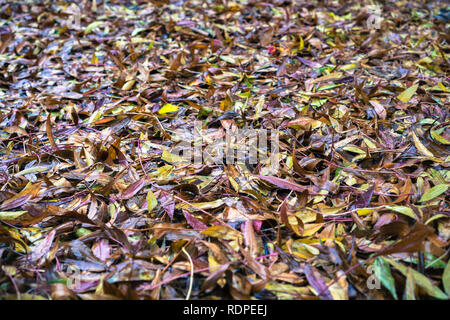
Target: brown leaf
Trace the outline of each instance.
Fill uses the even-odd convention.
[[[258,178],[266,181],[279,187],[284,189],[296,191],[301,192],[305,190],[309,190],[308,187],[302,186],[290,181],[279,178],[272,176],[260,176],[259,174]]]
[[[408,252],[412,253],[417,252],[423,250],[423,244],[426,239],[434,234],[433,229],[421,223],[417,222],[406,236],[398,242],[384,248],[377,252],[375,256],[387,255],[390,254],[404,252]]]
[[[267,47],[271,42],[274,34],[274,30],[271,26],[268,30],[265,30],[265,31],[261,37],[260,44],[263,47]]]
[[[54,148],[58,147],[57,146],[54,140],[52,130],[51,117],[50,113],[47,118],[46,125],[46,130],[47,136],[52,147]]]
[[[223,264],[218,267],[217,270],[212,273],[206,278],[201,287],[201,291],[205,291],[208,292],[212,290],[216,286],[218,281],[229,267],[232,262],[228,262],[228,263]]]
[[[1,206],[0,207],[1,210],[7,210],[11,209],[16,208],[23,205],[29,201],[37,195],[40,190],[41,186],[41,183],[35,183],[37,184],[32,184],[25,188],[18,194],[11,198],[3,202]]]

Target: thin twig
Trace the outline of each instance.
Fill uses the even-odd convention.
[[[186,296],[186,300],[189,300],[192,290],[193,283],[194,277],[194,265],[192,260],[190,256],[187,252],[184,247],[181,248],[182,252],[188,257],[190,264],[190,276],[189,287],[188,292]]]

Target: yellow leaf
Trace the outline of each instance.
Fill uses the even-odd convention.
[[[164,114],[172,112],[174,112],[178,111],[179,107],[175,105],[171,104],[165,104],[159,111],[158,113],[160,114]]]
[[[365,143],[369,149],[377,149],[377,147],[373,142],[368,139],[364,137],[363,138],[363,139]]]
[[[99,60],[95,53],[93,53],[92,58],[90,62],[90,63],[95,65],[99,64]]]
[[[161,159],[170,163],[176,163],[184,161],[182,160],[184,159],[177,155],[164,150],[162,154]]]
[[[209,251],[208,258],[208,263],[210,268],[210,272],[214,272],[218,269],[221,264],[216,260],[212,251]]]
[[[19,217],[28,211],[12,211],[8,212],[2,211],[0,213],[0,220],[13,220]]]
[[[407,103],[416,92],[418,88],[418,86],[417,84],[408,88],[398,95],[397,98],[401,101],[405,103]]]
[[[446,145],[450,145],[450,141],[446,140],[446,139],[439,135],[437,131],[431,130],[430,133],[433,138],[439,142]]]
[[[361,209],[357,209],[357,214],[360,215],[366,215],[374,211],[373,210],[372,208],[359,208]]]
[[[176,208],[179,209],[185,209],[196,210],[201,209],[205,210],[206,209],[212,209],[217,208],[224,204],[224,202],[222,199],[218,199],[210,202],[192,203],[192,207],[189,205],[184,203],[180,203],[176,205]]]
[[[133,86],[135,84],[135,80],[130,80],[128,81],[123,85],[122,90],[130,90]]]
[[[429,151],[421,142],[414,132],[412,132],[412,136],[413,136],[414,143],[418,151],[425,156],[430,157],[434,157],[434,154]]]
[[[353,69],[357,68],[357,65],[355,64],[347,64],[349,65],[345,65],[339,68],[339,69],[344,71]]]
[[[155,196],[152,191],[149,191],[146,198],[148,207],[148,212],[150,212],[157,206],[158,202]]]
[[[314,235],[319,229],[323,227],[324,223],[320,223],[316,224],[312,223],[314,224],[305,224],[304,227],[304,231],[302,236],[305,237]]]
[[[444,86],[441,82],[438,82],[439,87],[444,91],[446,92],[450,92],[450,90]]]
[[[298,50],[301,51],[304,49],[304,42],[302,37],[300,37],[300,41]]]
[[[201,233],[207,236],[219,238],[227,240],[235,240],[241,237],[242,237],[240,233],[234,229],[227,227],[223,225],[216,225],[208,228],[202,231]]]
[[[367,153],[365,151],[360,149],[356,147],[351,146],[347,146],[342,148],[343,150],[355,153],[363,154]]]

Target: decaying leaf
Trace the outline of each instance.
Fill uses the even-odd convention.
[[[1,1],[0,39],[0,299],[247,299],[356,300],[373,299],[447,299],[450,293],[449,274],[450,224],[449,215],[450,155],[448,7],[445,1],[221,1],[113,0],[112,1]]]

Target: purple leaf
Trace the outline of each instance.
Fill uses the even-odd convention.
[[[308,264],[306,264],[304,270],[306,278],[309,283],[317,292],[322,299],[327,300],[333,300],[333,298],[325,282],[320,276],[318,272],[314,270],[312,266]]]
[[[183,209],[183,213],[186,219],[186,220],[192,228],[198,230],[202,230],[207,229],[207,226],[202,222],[190,214],[188,211],[184,210]]]

